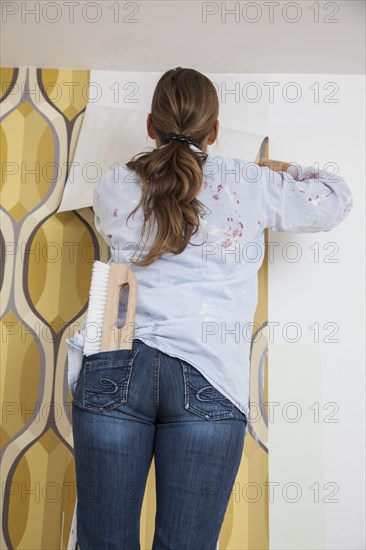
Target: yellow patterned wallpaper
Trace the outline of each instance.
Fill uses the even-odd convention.
[[[67,354],[65,340],[84,325],[93,262],[97,259],[107,262],[110,256],[106,243],[95,230],[93,210],[89,208],[57,213],[80,131],[87,101],[82,92],[89,81],[89,70],[21,68],[0,68],[1,96],[1,260],[0,264],[1,304],[1,484],[2,525],[1,549],[48,550],[67,548],[76,497],[76,489],[71,422],[71,401],[66,378]],[[268,479],[266,403],[267,399],[267,359],[266,335],[267,313],[267,257],[259,273],[259,301],[254,321],[262,336],[252,346],[251,401],[262,404],[265,423],[248,427],[242,461],[229,503],[219,541],[221,550],[267,549],[268,545],[268,497],[265,483]],[[155,485],[153,460],[148,478],[141,517],[141,549],[151,549],[155,512]],[[268,158],[268,139],[262,145],[260,156]]]

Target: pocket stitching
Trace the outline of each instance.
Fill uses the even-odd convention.
[[[99,405],[91,403],[90,400],[95,392],[91,392],[90,391],[91,395],[88,402],[86,396],[87,391],[86,379],[86,371],[84,371],[83,399],[83,405],[86,409],[95,410],[106,411],[115,408],[121,404],[126,403],[128,398],[128,394],[129,382],[131,377],[132,371],[132,365],[128,365],[130,366],[124,367],[128,369],[128,373],[125,379],[125,382],[122,382],[119,388],[119,394],[123,393],[122,396],[105,405]]]
[[[85,359],[85,368],[83,374],[83,380],[82,399],[83,407],[89,410],[100,411],[107,411],[117,407],[122,404],[128,402],[128,393],[132,370],[133,363],[137,355],[140,350],[133,350],[133,353],[129,359],[124,358],[108,360],[107,358],[89,362]],[[86,375],[91,372],[93,366],[102,364],[103,363],[107,363],[112,366],[117,364],[121,367],[127,369],[127,373],[120,386],[119,392],[122,392],[122,396],[110,403],[105,405],[98,405],[86,401],[87,384]]]
[[[192,385],[189,379],[189,368],[196,368],[180,358],[180,360],[183,370],[184,385],[185,399],[185,409],[190,411],[198,415],[206,420],[214,420],[226,418],[233,418],[234,412],[234,406],[232,402],[211,384],[207,381],[208,386],[212,387],[222,395],[224,399],[226,399],[230,405],[227,411],[223,412],[219,412],[208,414],[205,413],[196,408],[191,402],[190,397],[192,393]],[[200,375],[204,378],[201,372],[196,369]]]

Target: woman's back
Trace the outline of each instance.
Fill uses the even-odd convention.
[[[352,196],[344,179],[326,172],[293,165],[285,172],[275,172],[245,160],[208,154],[203,170],[202,187],[197,197],[206,207],[206,213],[200,217],[200,230],[190,238],[190,244],[179,254],[165,253],[148,266],[134,265],[131,260],[135,253],[148,252],[155,235],[154,230],[143,248],[138,245],[145,214],[141,206],[126,224],[128,215],[140,200],[142,191],[141,179],[126,165],[110,171],[96,184],[94,192],[95,225],[111,248],[112,261],[126,263],[134,272],[138,281],[138,294],[134,336],[151,346],[186,361],[197,368],[208,380],[243,412],[248,413],[249,389],[249,361],[253,319],[258,297],[257,273],[264,259],[264,229],[268,227],[280,231],[305,232],[327,231],[342,221],[352,207]],[[120,306],[120,320],[123,324],[127,295],[123,293]],[[198,147],[188,145],[193,151],[200,152]]]
[[[83,358],[83,369],[75,386],[74,366],[81,355],[81,346],[76,346],[70,356],[70,385],[73,389],[73,428],[78,489],[78,537],[81,547],[139,548],[139,528],[141,507],[152,456],[155,462],[156,512],[153,548],[177,548],[211,550],[215,549],[243,452],[244,436],[251,421],[249,401],[250,353],[258,289],[257,273],[264,259],[264,229],[298,232],[326,231],[338,224],[352,207],[352,195],[344,179],[326,172],[280,163],[288,172],[277,172],[244,160],[207,154],[205,150],[217,140],[219,125],[219,100],[215,85],[204,75],[192,69],[178,67],[166,72],[157,82],[147,120],[148,136],[156,142],[152,151],[139,153],[123,166],[109,172],[96,184],[93,199],[96,226],[110,247],[113,261],[125,263],[136,275],[138,286],[134,332],[131,348],[96,353]],[[120,301],[119,320],[124,325],[127,296],[123,291]]]

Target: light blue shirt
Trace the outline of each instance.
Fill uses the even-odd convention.
[[[96,227],[110,247],[111,261],[124,263],[134,271],[138,282],[138,291],[134,337],[172,356],[183,359],[198,369],[209,382],[249,417],[250,351],[254,315],[258,298],[258,282],[257,273],[264,259],[264,229],[310,233],[330,230],[341,222],[352,208],[352,194],[344,179],[327,171],[292,164],[287,171],[277,172],[245,160],[208,154],[203,173],[203,183],[197,198],[210,209],[201,218],[201,228],[184,251],[178,255],[168,253],[145,268],[131,264],[132,252],[137,254],[143,220],[142,208],[126,223],[126,218],[141,198],[142,184],[137,175],[124,165],[110,171],[98,181],[94,188],[93,203]],[[126,306],[122,297],[119,317],[122,325]],[[144,249],[148,250],[154,236],[154,231]],[[197,147],[190,145],[193,150],[200,151]]]

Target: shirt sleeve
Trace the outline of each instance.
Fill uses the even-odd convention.
[[[262,171],[262,200],[265,212],[265,226],[276,231],[302,232],[309,233],[330,230],[336,226],[347,216],[353,205],[353,197],[351,191],[343,177],[325,170],[302,166],[297,164],[291,164],[286,171],[276,172],[265,166],[261,167]]]

